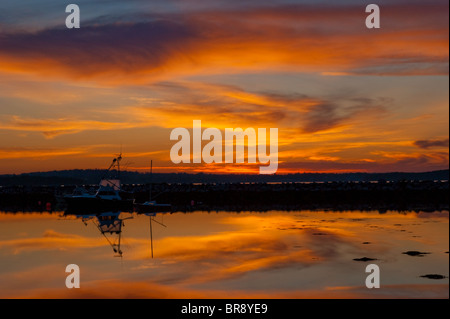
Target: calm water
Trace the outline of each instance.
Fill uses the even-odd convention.
[[[87,297],[152,298],[449,298],[448,278],[432,279],[421,277],[432,273],[448,277],[449,265],[448,253],[449,237],[448,212],[389,212],[382,214],[375,212],[321,212],[301,211],[295,212],[273,211],[265,213],[204,212],[145,215],[123,213],[109,224],[94,217],[66,216],[62,213],[30,213],[22,214],[0,213],[0,297],[55,298]],[[365,268],[370,263],[378,264],[381,272],[381,289],[367,289]],[[67,289],[65,285],[67,264],[77,264],[81,271],[81,289]],[[119,234],[102,233],[102,230],[120,230],[120,256],[118,244]],[[428,252],[424,256],[411,256],[403,253],[408,251]],[[377,260],[365,262],[352,260],[368,256]]]

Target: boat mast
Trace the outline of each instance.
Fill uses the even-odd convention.
[[[151,159],[150,172],[150,187],[149,198],[150,203],[152,199],[152,161]]]
[[[118,175],[118,176],[119,182],[120,180],[120,162],[122,158],[122,153],[120,153],[117,159]],[[120,186],[120,182],[119,183],[119,188]]]

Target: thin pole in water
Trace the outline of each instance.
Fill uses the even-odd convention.
[[[153,248],[152,233],[152,217],[150,216],[149,215],[150,219],[150,229],[151,245],[151,256],[153,259]]]

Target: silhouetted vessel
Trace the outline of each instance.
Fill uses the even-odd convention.
[[[100,181],[100,185],[95,194],[91,194],[85,189],[81,187],[77,187],[71,195],[65,195],[64,199],[67,205],[67,212],[104,212],[109,211],[113,212],[128,211],[133,211],[133,200],[129,194],[121,190],[120,179],[118,179],[120,172],[120,162],[122,158],[121,154],[116,158],[114,158],[112,163],[106,172],[110,173],[113,169],[117,168],[117,178],[111,179],[104,178]]]

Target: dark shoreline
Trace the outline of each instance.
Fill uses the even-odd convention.
[[[449,181],[405,181],[385,182],[339,182],[317,183],[243,183],[199,184],[168,184],[164,183],[152,184],[152,199],[160,203],[172,204],[173,211],[189,211],[196,210],[215,211],[219,210],[240,211],[299,210],[377,210],[381,213],[389,210],[406,211],[424,211],[449,210]],[[63,194],[71,194],[76,185],[67,186],[9,186],[0,188],[0,210],[4,211],[17,212],[64,210]],[[149,199],[150,184],[144,185],[123,185],[123,190],[127,192],[129,197],[140,203]],[[97,185],[84,185],[93,192]]]
[[[449,169],[443,170],[416,173],[412,172],[364,173],[300,173],[267,175],[253,174],[220,174],[198,173],[149,173],[130,171],[120,171],[120,179],[123,184],[145,184],[151,182],[155,183],[182,184],[204,183],[208,184],[247,183],[309,183],[332,182],[360,182],[383,181],[399,182],[402,181],[432,181],[449,180]],[[0,186],[12,186],[17,185],[34,186],[47,185],[51,186],[66,185],[83,185],[96,184],[106,176],[119,175],[117,171],[113,170],[109,172],[107,170],[91,169],[80,170],[80,169],[70,170],[26,173],[15,175],[0,175]]]

